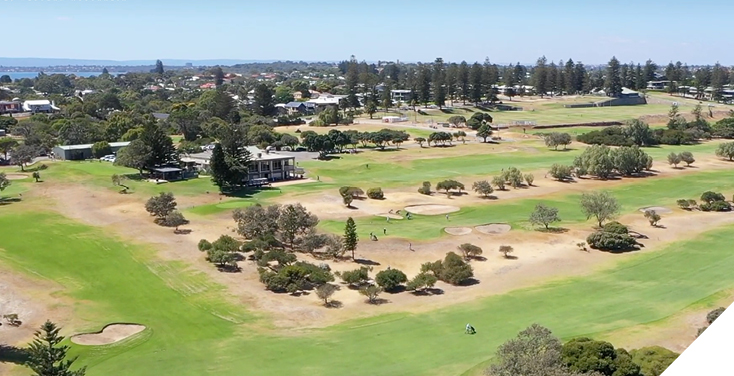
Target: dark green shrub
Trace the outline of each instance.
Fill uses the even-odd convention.
[[[620,234],[601,231],[599,231],[592,234],[587,237],[587,243],[591,248],[608,251],[625,251],[636,250],[638,245],[637,241],[628,234]]]
[[[725,201],[714,201],[710,203],[704,203],[699,206],[702,211],[703,211],[710,212],[708,211],[719,212],[730,211],[731,209],[731,204]]]
[[[376,284],[381,287],[386,291],[390,291],[395,289],[403,283],[407,282],[407,276],[401,271],[397,269],[387,269],[389,270],[384,270],[377,273],[375,279]]]
[[[613,221],[608,223],[603,226],[603,231],[605,232],[625,235],[623,234],[628,234],[629,232],[628,228],[624,225],[616,221]]]
[[[705,202],[707,203],[711,203],[717,201],[725,201],[725,198],[723,194],[710,191],[705,191],[702,195],[700,199]]]
[[[372,199],[384,199],[384,194],[380,187],[376,187],[378,188],[369,188],[367,192],[367,196]]]
[[[423,181],[422,185],[418,190],[419,193],[426,195],[430,195],[431,193],[431,183],[427,181]]]

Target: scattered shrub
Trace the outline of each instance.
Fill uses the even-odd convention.
[[[699,208],[703,211],[709,212],[710,211],[719,212],[730,211],[731,209],[731,204],[725,201],[715,201],[708,203],[704,203],[699,206]]]
[[[586,242],[591,248],[609,251],[628,251],[637,249],[638,244],[636,240],[627,234],[621,234],[604,231],[597,231],[587,237]]]
[[[624,225],[616,221],[613,221],[608,223],[603,226],[603,231],[605,232],[625,235],[623,234],[628,234],[629,232],[628,228]]]
[[[549,174],[555,179],[559,181],[564,181],[572,179],[572,168],[573,167],[559,164],[553,164],[550,170],[549,169]]]
[[[378,188],[371,188],[367,190],[367,196],[372,199],[384,199],[384,194],[380,187],[376,187]]]
[[[723,194],[710,191],[705,191],[702,195],[700,199],[706,203],[711,203],[717,201],[725,201],[725,198]]]
[[[388,269],[379,272],[376,274],[375,279],[376,284],[386,291],[392,291],[402,284],[408,281],[407,276],[401,271],[397,269]]]
[[[661,215],[657,214],[655,210],[645,210],[644,214],[645,218],[647,218],[651,226],[656,226],[659,221],[661,220]]]
[[[427,181],[423,181],[422,185],[418,190],[419,193],[426,195],[431,195],[431,183]]]

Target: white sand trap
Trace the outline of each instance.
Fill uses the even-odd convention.
[[[141,332],[146,328],[144,325],[130,324],[110,324],[105,326],[101,332],[81,334],[75,335],[70,338],[73,343],[81,345],[105,345],[115,343]]]
[[[644,213],[647,210],[653,210],[658,214],[668,214],[672,213],[672,210],[668,208],[664,207],[663,207],[651,206],[653,207],[649,207],[641,208],[640,211]]]
[[[29,175],[23,174],[18,174],[13,173],[9,174],[6,174],[6,178],[9,180],[20,180],[24,179],[29,178]]]
[[[503,234],[508,232],[511,230],[511,226],[509,224],[497,223],[495,224],[491,224],[476,226],[475,229],[480,232],[486,234]]]
[[[451,213],[459,211],[460,209],[459,207],[446,205],[424,204],[426,205],[417,205],[409,206],[405,207],[405,210],[411,213],[422,215],[438,215]]]
[[[467,227],[448,227],[444,229],[446,233],[457,236],[466,235],[470,234],[472,231],[472,229]]]
[[[377,214],[377,216],[384,217],[392,219],[397,219],[399,220],[404,219],[403,217],[397,214],[385,213],[380,213],[382,214]]]

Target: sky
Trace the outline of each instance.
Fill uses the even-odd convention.
[[[5,43],[0,50],[0,57],[28,57],[117,60],[214,59],[333,61],[345,60],[354,54],[359,61],[398,60],[407,62],[430,61],[440,56],[446,61],[483,61],[487,57],[494,63],[533,63],[543,54],[550,61],[572,59],[589,64],[603,64],[615,55],[622,62],[653,60],[659,64],[678,61],[690,64],[714,64],[734,65],[734,49],[730,43],[734,0],[667,1],[655,0],[540,0],[510,1],[478,0],[270,0],[0,0],[0,12]],[[9,43],[16,36],[17,42]]]

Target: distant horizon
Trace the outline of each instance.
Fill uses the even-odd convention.
[[[105,59],[44,58],[40,57],[0,57],[0,68],[40,68],[63,67],[104,66],[136,67],[143,66],[154,66],[157,60],[163,61],[164,67],[184,67],[189,63],[196,67],[205,66],[231,66],[241,64],[268,64],[282,62],[292,62],[337,64],[342,61],[349,60],[349,56],[339,60],[311,60],[289,59],[171,59],[160,58],[152,59],[109,60]],[[409,61],[400,59],[388,60],[367,60],[357,59],[371,64],[390,61],[408,64],[425,63],[432,63],[435,59],[428,61]],[[713,66],[716,62],[697,64],[691,64],[681,60],[680,62],[689,66]],[[517,62],[499,62],[489,61],[493,64],[503,66],[519,64]],[[595,63],[582,62],[587,66],[602,66],[608,64],[608,61]],[[519,62],[522,66],[533,66],[537,63],[534,61],[529,63],[525,62]],[[669,62],[662,62],[650,59],[659,66],[665,66]],[[462,61],[443,60],[445,62],[458,63]],[[645,61],[634,61],[634,63],[644,65]],[[548,63],[559,63],[549,59]],[[471,65],[476,61],[466,61]],[[622,64],[629,63],[621,60]],[[484,60],[475,62],[484,63]],[[728,66],[726,63],[721,65]]]

